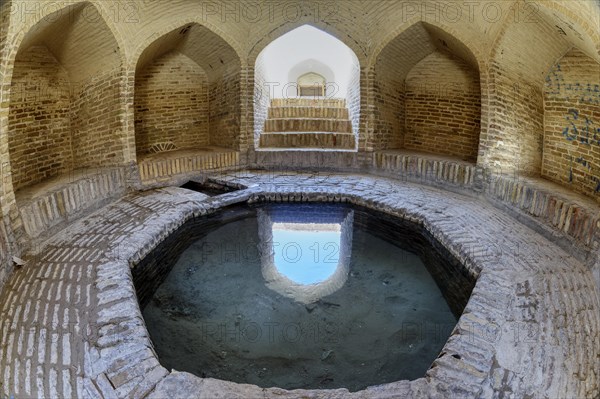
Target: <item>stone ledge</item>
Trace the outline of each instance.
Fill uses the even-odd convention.
[[[517,209],[547,225],[561,232],[587,247],[591,248],[600,228],[600,204],[553,183],[539,178],[512,177],[497,175],[492,176],[487,193],[491,197],[501,201],[511,207]]]
[[[240,155],[238,151],[216,147],[209,147],[200,149],[182,150],[165,152],[151,155],[139,160],[138,164],[141,181],[143,185],[166,183],[179,176],[188,175],[205,171],[236,167],[239,166],[240,159]]]
[[[307,118],[290,118],[268,119],[265,122],[264,133],[283,132],[319,132],[342,133],[348,133],[352,134],[351,120],[345,120],[326,118]]]
[[[456,158],[402,150],[385,150],[374,153],[372,166],[377,171],[383,172],[394,178],[406,178],[412,181],[433,184],[437,183],[443,185],[457,186],[462,188],[473,189],[476,173],[476,165]]]
[[[122,167],[84,172],[71,176],[64,176],[42,185],[35,186],[23,192],[17,194],[17,203],[26,232],[30,238],[34,239],[48,233],[51,229],[65,224],[81,215],[123,195],[126,190],[126,182],[125,171]]]
[[[554,240],[570,253],[594,267],[595,263],[600,262],[600,256],[588,255],[589,250],[600,247],[600,204],[595,201],[542,178],[498,175],[486,175],[486,171],[473,164],[453,157],[402,150],[387,150],[373,153],[373,172],[377,174],[433,186],[460,192],[486,196],[496,206],[511,213],[515,217],[537,231]]]
[[[300,149],[318,149],[325,150],[332,149],[336,150],[338,149],[353,150],[356,146],[355,142],[356,140],[354,133],[333,132],[325,131],[315,131],[297,132],[293,131],[279,132],[263,132],[260,137],[259,149],[268,150],[273,148]]]

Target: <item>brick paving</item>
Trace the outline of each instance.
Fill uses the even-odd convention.
[[[595,397],[599,395],[600,319],[598,289],[589,268],[544,237],[484,201],[430,187],[373,176],[334,174],[290,174],[238,172],[218,175],[222,179],[246,185],[247,189],[211,198],[179,187],[132,193],[69,225],[29,255],[29,263],[14,273],[0,295],[0,395],[22,397],[173,397],[192,392],[202,397],[324,397],[533,397]],[[190,217],[215,210],[224,204],[246,201],[348,201],[420,222],[479,278],[473,294],[450,339],[424,378],[387,384],[351,394],[345,390],[321,391],[285,391],[224,382],[166,370],[158,363],[137,304],[129,268]]]

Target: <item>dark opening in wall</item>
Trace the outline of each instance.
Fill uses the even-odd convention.
[[[205,194],[209,196],[215,196],[236,191],[247,187],[241,185],[224,182],[217,181],[212,179],[208,179],[202,182],[200,182],[191,180],[181,186],[183,188],[191,190]]]

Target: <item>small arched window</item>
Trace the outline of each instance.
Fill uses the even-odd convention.
[[[298,89],[298,95],[302,97],[305,96],[326,96],[326,79],[321,75],[314,72],[310,72],[300,76],[297,81]]]

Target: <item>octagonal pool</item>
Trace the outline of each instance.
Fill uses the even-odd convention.
[[[422,377],[449,337],[469,297],[475,281],[454,258],[419,225],[383,213],[344,204],[271,204],[237,205],[186,223],[133,269],[135,284],[147,327],[161,363],[167,368],[242,383],[251,383],[262,387],[301,388],[347,388],[353,392],[375,384]]]

